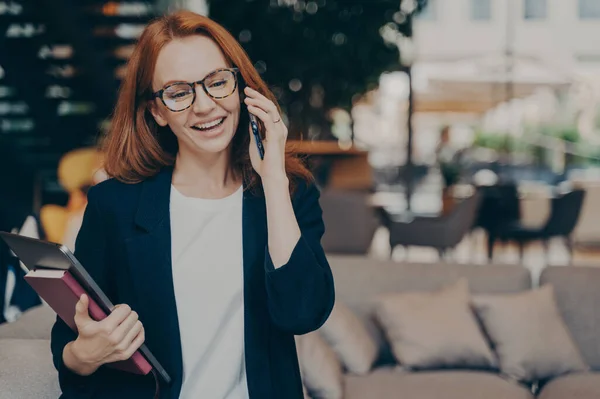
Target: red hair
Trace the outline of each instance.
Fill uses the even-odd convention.
[[[147,107],[152,90],[152,81],[156,63],[160,50],[172,40],[197,35],[203,35],[212,39],[220,48],[231,67],[237,67],[244,83],[270,99],[280,109],[275,97],[254,67],[248,55],[237,41],[225,28],[208,18],[189,11],[180,11],[152,21],[144,30],[128,62],[126,74],[121,84],[118,98],[111,125],[103,144],[105,155],[105,168],[108,175],[126,183],[136,183],[154,175],[164,166],[173,165],[177,151],[177,143],[176,138],[169,128],[158,126]],[[251,165],[249,152],[250,138],[247,130],[248,122],[247,112],[241,112],[239,124],[231,144],[231,167],[240,173],[249,189],[260,188],[260,178]],[[286,150],[285,165],[292,191],[298,179],[312,181],[312,175],[293,152]],[[264,139],[264,126],[260,122],[261,134]]]

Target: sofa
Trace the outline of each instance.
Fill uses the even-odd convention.
[[[397,365],[382,332],[370,315],[370,299],[379,294],[435,290],[462,277],[466,278],[473,294],[506,294],[524,292],[534,287],[529,271],[519,266],[446,264],[412,264],[372,259],[361,256],[328,256],[335,278],[337,300],[347,304],[377,340],[379,347],[378,360],[372,369],[364,375],[344,374],[344,399],[443,399],[565,399],[572,398],[585,399],[600,398],[600,310],[594,306],[600,302],[600,268],[586,267],[547,267],[540,277],[540,284],[552,284],[555,290],[556,303],[573,339],[590,368],[590,372],[570,374],[546,382],[538,387],[525,385],[511,381],[498,372],[475,370],[452,370],[407,371]],[[60,394],[51,360],[48,338],[53,318],[52,312],[43,306],[26,312],[18,321],[0,327],[0,399],[41,398],[57,398]],[[515,325],[515,329],[527,327]]]
[[[344,399],[386,399],[405,398],[428,399],[509,399],[516,398],[565,399],[572,398],[585,399],[600,398],[600,311],[596,306],[600,301],[600,268],[588,267],[548,267],[542,272],[539,282],[533,283],[529,271],[519,266],[494,265],[436,264],[410,264],[343,256],[329,256],[336,284],[336,300],[348,305],[378,340],[380,348],[379,358],[375,366],[368,374],[359,376],[348,374],[344,375]],[[499,373],[474,370],[439,370],[408,372],[397,365],[381,330],[374,321],[371,312],[371,299],[377,295],[413,291],[433,291],[462,277],[467,278],[471,294],[509,294],[527,291],[537,285],[550,284],[554,287],[556,302],[560,313],[576,345],[591,369],[589,373],[580,373],[563,376],[539,386],[527,386],[511,381]],[[528,327],[515,325],[515,329]]]

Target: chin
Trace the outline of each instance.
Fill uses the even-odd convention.
[[[228,149],[233,138],[233,135],[222,134],[221,136],[206,140],[197,140],[199,139],[194,140],[194,152],[201,153],[199,154],[205,153],[216,154],[224,151]]]

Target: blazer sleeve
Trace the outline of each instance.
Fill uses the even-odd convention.
[[[333,276],[320,241],[324,231],[321,208],[319,204],[319,189],[313,184],[300,184],[296,190],[294,210],[301,232],[301,236],[294,249],[287,263],[275,270],[267,245],[265,252],[266,285],[269,311],[274,324],[283,330],[299,335],[318,329],[327,319],[333,307],[335,298]]]
[[[98,202],[95,195],[95,186],[88,193],[88,203],[84,215],[82,224],[76,240],[75,255],[102,290],[106,289],[107,282],[106,261],[105,257],[107,245],[102,216],[98,207]],[[60,386],[65,398],[89,398],[93,393],[94,389],[104,370],[100,369],[89,376],[81,376],[73,372],[64,365],[62,354],[66,344],[76,339],[77,335],[58,315],[51,332],[51,350],[54,364],[58,372]]]

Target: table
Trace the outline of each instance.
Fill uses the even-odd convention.
[[[287,148],[302,156],[306,156],[308,161],[308,165],[315,175],[321,185],[329,188],[344,189],[359,189],[368,190],[372,188],[373,184],[372,168],[368,160],[368,151],[359,149],[354,146],[347,148],[341,148],[337,141],[307,141],[289,140],[287,143]]]

